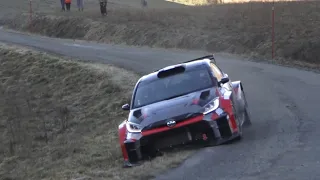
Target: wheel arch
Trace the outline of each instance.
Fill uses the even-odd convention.
[[[237,92],[239,89],[239,87],[242,92],[244,89],[241,81],[240,80],[238,81],[233,81],[231,82],[233,90],[235,90]]]

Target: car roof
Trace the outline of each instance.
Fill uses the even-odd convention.
[[[185,71],[189,71],[193,69],[204,68],[207,66],[208,68],[210,65],[210,63],[212,59],[207,58],[205,58],[209,56],[204,56],[203,59],[199,58],[192,60],[181,63],[176,64],[168,66],[165,67],[148,74],[141,77],[138,81],[138,82],[145,81],[152,81],[156,79],[159,79],[157,75],[158,75],[159,72],[165,70],[180,66],[184,66],[185,70]]]

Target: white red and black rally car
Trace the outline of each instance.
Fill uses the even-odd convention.
[[[241,81],[231,81],[228,76],[217,65],[213,55],[209,55],[178,64],[166,67],[144,76],[139,79],[134,88],[131,102],[122,106],[122,109],[129,111],[128,119],[122,122],[119,126],[119,141],[122,150],[125,166],[131,166],[148,156],[150,156],[163,149],[179,145],[193,143],[202,143],[210,145],[217,145],[235,139],[240,139],[242,136],[242,129],[243,125],[251,125],[249,112],[243,86]]]

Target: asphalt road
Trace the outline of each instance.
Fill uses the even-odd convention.
[[[271,65],[238,60],[233,56],[217,55],[217,61],[233,80],[242,80],[252,114],[253,125],[245,130],[244,139],[240,142],[228,145],[207,148],[200,150],[180,166],[161,175],[157,179],[215,180],[232,179],[250,180],[255,179],[277,179],[281,180],[294,179],[305,180],[320,179],[320,134],[318,130],[320,123],[319,113],[320,109],[320,75],[315,73]],[[146,73],[163,66],[201,56],[207,54],[202,52],[184,51],[172,51],[160,49],[138,48],[87,43],[78,41],[54,39],[37,36],[31,36],[0,30],[0,41],[32,47],[44,51],[68,56],[114,64],[141,73]]]

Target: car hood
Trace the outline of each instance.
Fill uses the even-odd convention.
[[[202,114],[204,110],[203,106],[205,105],[216,97],[216,88],[207,89],[191,93],[186,95],[171,99],[162,101],[145,106],[141,108],[131,110],[129,116],[128,121],[138,124],[142,127],[142,130],[146,130],[155,128],[166,125],[168,120],[174,120],[177,122]]]

